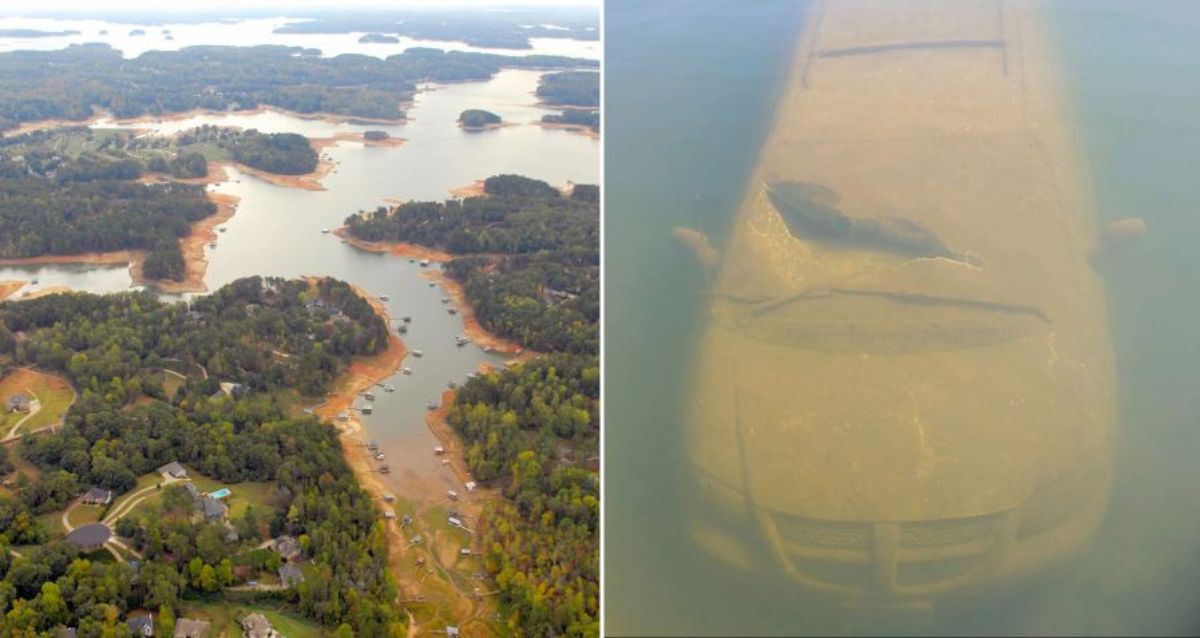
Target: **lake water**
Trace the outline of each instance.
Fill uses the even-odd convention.
[[[237,212],[219,236],[218,247],[206,249],[210,261],[205,280],[210,290],[245,276],[327,275],[349,281],[376,295],[390,295],[387,305],[393,316],[412,315],[412,323],[403,339],[410,349],[423,349],[424,356],[405,359],[412,375],[398,374],[386,381],[396,387],[394,394],[377,390],[374,414],[362,417],[367,437],[378,439],[393,471],[388,481],[397,486],[408,480],[432,481],[460,489],[452,473],[431,452],[437,441],[425,424],[426,402],[438,402],[449,381],[460,382],[482,362],[500,365],[505,359],[472,345],[457,348],[453,338],[463,332],[461,315],[449,315],[441,300],[446,293],[420,276],[423,268],[407,259],[357,250],[321,230],[339,227],[346,215],[388,204],[387,199],[443,200],[450,197],[450,190],[499,173],[517,173],[557,184],[598,182],[599,142],[582,134],[534,126],[547,111],[536,106],[537,71],[505,70],[489,81],[429,86],[415,97],[407,123],[394,126],[368,126],[304,119],[273,112],[251,115],[207,115],[181,120],[132,124],[100,123],[95,126],[128,126],[149,130],[148,134],[176,132],[207,123],[258,129],[265,132],[294,132],[316,137],[381,128],[408,141],[399,146],[369,147],[346,141],[322,151],[336,163],[336,169],[322,181],[327,191],[312,191],[280,187],[230,168],[230,180],[209,188],[241,198]],[[126,268],[74,266],[0,267],[0,279],[39,280],[38,289],[58,285],[94,292],[127,291],[132,283]],[[516,125],[483,132],[465,132],[454,123],[459,113],[467,108],[486,108]]]
[[[1200,84],[1190,81],[1200,67],[1200,5],[1180,0],[1142,2],[1064,0],[1045,3],[1050,36],[1060,52],[1066,106],[1080,136],[1100,221],[1136,215],[1147,219],[1149,234],[1110,264],[1107,285],[1121,424],[1111,501],[1097,537],[1075,561],[1002,587],[941,602],[930,621],[910,626],[897,617],[866,623],[781,577],[747,573],[724,566],[691,542],[687,507],[692,479],[684,453],[683,374],[705,321],[707,280],[693,258],[674,247],[669,232],[675,226],[699,227],[722,249],[764,141],[808,3],[765,0],[748,4],[708,0],[656,3],[608,0],[607,117],[605,339],[605,593],[606,631],[612,634],[816,634],[847,633],[1195,635],[1200,628],[1200,493],[1200,404],[1195,392],[1200,326],[1195,320],[1200,276],[1195,240],[1200,234],[1200,127],[1194,115],[1200,105]]]
[[[558,38],[531,38],[531,49],[498,49],[474,47],[458,41],[438,41],[401,37],[399,43],[358,43],[363,32],[340,34],[300,34],[272,33],[275,28],[304,20],[286,17],[245,19],[225,23],[221,22],[142,25],[96,20],[75,20],[42,18],[2,17],[0,21],[0,29],[30,29],[55,32],[79,30],[80,34],[31,38],[0,38],[0,51],[27,50],[57,50],[72,44],[105,43],[122,52],[126,58],[132,58],[150,50],[177,50],[186,46],[207,45],[245,46],[249,44],[273,44],[320,49],[324,58],[353,53],[385,58],[413,47],[431,47],[445,50],[478,52],[517,56],[536,55],[558,55],[599,60],[601,47],[599,42]],[[144,30],[144,35],[129,35],[133,30]]]

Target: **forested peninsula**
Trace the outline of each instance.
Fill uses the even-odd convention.
[[[150,51],[130,60],[122,57],[120,52],[104,44],[86,44],[53,51],[19,51],[0,53],[0,131],[38,120],[53,119],[87,121],[99,108],[123,119],[200,109],[225,110],[272,106],[302,113],[327,113],[346,116],[394,119],[403,118],[402,103],[411,98],[419,81],[487,80],[502,68],[570,68],[598,66],[596,62],[555,56],[511,56],[417,48],[383,59],[358,54],[323,58],[304,48],[270,45],[249,47],[197,46],[174,51]]]
[[[296,409],[297,398],[322,396],[354,356],[375,354],[387,347],[387,328],[368,303],[346,283],[333,280],[285,280],[254,277],[236,281],[211,295],[186,303],[165,303],[146,292],[100,295],[76,293],[0,305],[0,368],[34,365],[67,378],[80,394],[58,430],[25,437],[17,448],[2,448],[33,465],[2,488],[0,516],[0,632],[6,635],[45,635],[59,624],[78,627],[79,635],[126,635],[125,621],[136,609],[154,611],[156,629],[167,636],[182,605],[229,599],[287,609],[338,635],[403,636],[404,627],[387,567],[386,531],[375,502],[358,485],[344,458],[336,431]],[[103,523],[115,537],[99,549],[60,534],[58,513],[88,486],[112,502]],[[212,507],[215,498],[185,486],[227,485],[233,507]],[[292,539],[286,549],[265,549],[272,537]],[[65,524],[78,507],[72,504],[60,517]],[[263,589],[259,581],[282,583]]]
[[[591,71],[565,71],[556,73],[549,73],[542,76],[536,91],[537,96],[545,103],[575,107],[599,107],[600,93],[600,73]]]
[[[513,175],[489,177],[484,184],[485,196],[441,202],[411,202],[347,217],[344,230],[358,240],[407,242],[444,250],[460,256],[444,266],[447,273],[463,285],[468,300],[483,327],[539,351],[595,352],[598,340],[599,296],[599,213],[598,188],[579,184],[568,197],[544,182]]]
[[[599,488],[595,465],[599,444],[599,188],[577,184],[567,196],[545,182],[514,175],[498,175],[483,181],[484,196],[441,202],[412,202],[348,217],[345,231],[358,240],[409,242],[459,255],[444,265],[447,274],[462,285],[469,303],[483,327],[548,355],[468,380],[456,394],[446,420],[464,440],[468,467],[475,478],[502,487],[507,499],[491,505],[481,524],[485,565],[496,581],[510,626],[523,635],[597,635],[599,614]]]
[[[193,232],[194,224],[215,214],[218,209],[199,184],[149,183],[165,175],[180,181],[207,177],[209,161],[233,161],[277,175],[306,175],[317,169],[318,156],[307,138],[293,133],[268,134],[206,125],[171,136],[139,136],[133,131],[71,127],[43,130],[0,138],[0,224],[7,232],[0,234],[0,259],[27,259],[122,251],[145,251],[140,274],[151,280],[181,282],[189,271],[179,240]]]

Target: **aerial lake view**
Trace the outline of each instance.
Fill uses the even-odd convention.
[[[1197,234],[1196,86],[1179,81],[1200,57],[1193,35],[1200,13],[1187,2],[827,2],[798,3],[608,3],[606,264],[606,629],[611,634],[1189,635],[1196,630],[1197,542],[1196,495],[1200,410],[1193,392],[1197,351],[1195,238]]]
[[[550,596],[553,606],[571,604],[573,610],[550,619],[510,609],[508,584],[493,581],[508,559],[500,558],[482,536],[519,532],[508,473],[519,452],[535,446],[541,456],[552,451],[526,434],[499,453],[494,433],[486,449],[452,429],[474,426],[455,403],[455,391],[477,396],[473,420],[488,406],[484,388],[500,383],[525,383],[525,377],[554,373],[541,355],[557,358],[559,379],[589,373],[587,338],[576,335],[570,345],[554,346],[554,327],[535,333],[517,324],[493,333],[504,312],[471,303],[483,292],[476,280],[497,266],[453,270],[461,254],[467,262],[547,249],[483,245],[469,250],[435,242],[445,239],[356,236],[348,217],[383,219],[383,211],[401,211],[409,202],[433,202],[443,216],[468,205],[487,211],[486,201],[501,201],[483,235],[506,233],[503,217],[526,206],[568,207],[593,227],[598,224],[599,126],[554,120],[561,113],[590,113],[596,119],[600,52],[595,12],[577,10],[551,13],[542,24],[510,26],[504,20],[459,38],[365,35],[375,31],[312,18],[262,17],[146,24],[121,19],[0,18],[0,56],[53,55],[92,48],[119,70],[142,56],[201,55],[185,47],[222,46],[222,56],[257,55],[261,44],[304,48],[287,50],[291,65],[357,65],[355,57],[368,56],[373,69],[385,69],[397,56],[446,56],[433,58],[428,76],[408,70],[402,80],[365,89],[363,101],[329,110],[293,103],[299,92],[230,107],[155,107],[134,117],[95,105],[91,117],[30,117],[8,109],[4,139],[23,153],[14,162],[50,162],[35,166],[46,177],[84,190],[102,181],[73,180],[59,161],[91,162],[119,144],[151,169],[138,178],[149,192],[169,183],[189,184],[215,204],[217,213],[177,232],[180,249],[163,248],[163,242],[92,251],[46,248],[47,257],[15,245],[0,232],[11,257],[0,259],[0,299],[11,299],[10,307],[59,302],[65,292],[109,293],[152,291],[162,302],[186,304],[198,316],[207,301],[245,284],[245,278],[282,278],[309,282],[309,314],[334,313],[326,332],[363,320],[321,281],[346,282],[378,315],[390,335],[341,362],[325,393],[282,388],[287,415],[315,414],[336,429],[347,460],[380,523],[360,525],[355,533],[386,533],[387,551],[374,558],[388,573],[377,589],[390,611],[373,614],[371,606],[325,607],[312,601],[340,593],[290,583],[282,568],[276,579],[269,561],[264,576],[253,575],[254,564],[222,585],[231,591],[249,591],[238,603],[170,604],[163,608],[223,628],[263,613],[277,628],[317,632],[343,627],[384,636],[382,627],[408,626],[409,634],[495,635],[558,622],[593,636],[598,630],[595,520],[588,531],[580,524],[580,546],[565,543],[555,550],[576,552],[579,583],[557,581],[567,592]],[[527,300],[575,326],[578,334],[577,302],[598,315],[598,255],[574,257],[566,270],[576,282],[529,288],[525,257],[513,257],[515,294],[537,294]],[[598,421],[576,397],[543,385],[554,401],[571,401],[573,422],[591,423],[573,435],[560,434],[553,452],[564,465],[580,464],[569,482],[594,493]],[[325,561],[354,560],[306,546],[313,523],[280,517],[270,525],[269,547],[311,579]],[[102,546],[122,561],[153,551],[138,538],[147,531],[124,527],[143,507],[135,497],[102,511],[99,521],[126,540],[114,538]],[[220,377],[237,375],[214,360],[179,356],[181,362],[151,368],[151,375],[219,381],[223,393],[238,400],[242,385]],[[544,75],[562,74],[591,97],[544,91]],[[462,113],[481,109],[501,123],[477,130],[459,121]],[[211,494],[233,505],[250,487],[224,472],[229,489]],[[288,533],[300,537],[304,555],[293,558],[276,546]],[[160,253],[182,259],[172,278],[158,275]],[[273,344],[274,365],[287,366],[300,354]],[[564,37],[554,21],[568,14],[579,37]],[[66,533],[84,506],[73,504],[61,516]],[[274,279],[264,283],[263,300],[286,289]],[[293,157],[272,154],[303,136]],[[7,444],[29,435],[16,419]],[[561,257],[550,251],[534,257],[534,267]],[[522,567],[533,584],[543,566]],[[322,24],[314,31],[285,32],[296,25]],[[485,515],[511,518],[485,529]],[[227,559],[241,564],[249,555],[231,551]],[[160,148],[171,169],[155,168]],[[52,540],[63,535],[46,515]],[[177,458],[194,473],[202,470],[183,456]],[[70,410],[63,418],[68,432],[75,426]],[[9,355],[0,355],[0,371],[7,371]],[[592,602],[579,607],[583,586]],[[161,615],[160,602],[141,603]],[[229,528],[253,524],[229,518]],[[333,105],[343,97],[320,94]]]

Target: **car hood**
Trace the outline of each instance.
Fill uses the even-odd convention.
[[[915,260],[859,270],[859,274],[811,288],[820,294],[792,293],[771,298],[716,295],[713,318],[699,348],[689,400],[690,448],[697,470],[737,491],[759,508],[816,519],[846,521],[907,521],[976,516],[1018,507],[1037,488],[1108,454],[1109,416],[1093,398],[1094,374],[1055,350],[1056,325],[1038,306],[1004,296],[984,271],[941,260]]]

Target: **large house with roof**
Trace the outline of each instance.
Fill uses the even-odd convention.
[[[7,397],[5,404],[6,412],[28,413],[31,411],[31,400],[28,394],[22,393],[18,393]]]
[[[209,631],[209,622],[204,620],[183,618],[177,620],[174,629],[173,638],[207,638]]]
[[[290,563],[286,563],[279,568],[278,573],[283,587],[288,588],[304,582],[305,578],[303,572],[294,564]]]
[[[113,494],[111,490],[104,489],[97,486],[92,486],[80,498],[81,503],[88,505],[93,505],[104,506],[110,504],[113,498]]]

